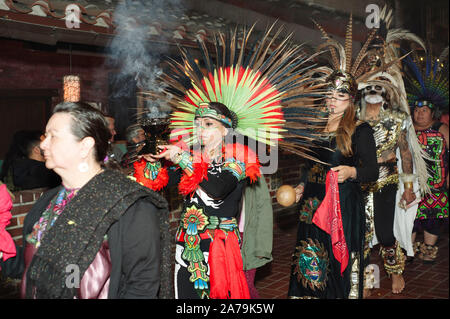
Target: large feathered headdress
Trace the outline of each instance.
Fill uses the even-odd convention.
[[[404,63],[407,68],[407,92],[408,102],[411,107],[421,106],[427,106],[433,110],[446,111],[448,112],[449,104],[449,89],[448,66],[446,59],[448,55],[448,46],[437,59],[435,56],[434,58],[429,54],[424,58],[419,58],[417,55],[413,57],[408,57],[404,61]]]
[[[375,31],[370,32],[366,42],[354,60],[352,56],[353,52],[353,29],[352,16],[350,13],[350,17],[345,34],[345,41],[344,45],[329,36],[327,32],[315,21],[314,22],[321,32],[323,37],[326,41],[318,47],[318,50],[329,49],[331,56],[330,62],[331,67],[326,66],[318,69],[325,74],[326,74],[325,81],[331,85],[333,89],[348,93],[353,96],[356,96],[358,89],[358,83],[361,77],[366,76],[365,72],[367,69],[367,62],[365,61],[367,57],[367,49],[375,34]]]
[[[379,85],[385,88],[390,100],[390,107],[398,108],[408,114],[410,113],[408,105],[402,70],[400,61],[407,56],[401,56],[399,48],[401,41],[406,41],[412,44],[420,47],[424,50],[426,50],[423,40],[408,30],[397,28],[391,29],[392,19],[392,10],[385,5],[380,12],[379,28],[377,28],[372,42],[369,47],[368,55],[373,57],[370,62],[369,69],[375,69],[380,66],[390,65],[388,68],[382,67],[381,71],[373,73],[369,76],[365,77],[364,81],[360,81],[359,86],[359,90],[369,85]]]
[[[181,48],[182,62],[173,60],[169,61],[170,71],[163,76],[173,97],[170,101],[173,111],[171,117],[172,137],[181,136],[189,136],[187,142],[195,143],[193,123],[196,117],[206,115],[216,118],[234,129],[238,133],[268,145],[279,145],[290,151],[308,158],[314,158],[307,152],[315,137],[315,128],[322,125],[318,110],[314,105],[314,99],[321,97],[320,87],[312,76],[314,66],[312,62],[315,55],[308,55],[303,52],[302,46],[290,43],[291,35],[281,39],[281,27],[271,36],[273,25],[259,37],[254,37],[254,25],[249,29],[243,29],[241,40],[237,29],[227,34],[219,33],[215,36],[214,55],[205,42],[198,42],[203,61],[197,61],[186,49]],[[226,106],[231,115],[225,117],[209,107],[209,102],[217,102]]]
[[[346,30],[344,45],[329,36],[327,32],[316,22],[314,22],[321,32],[325,41],[318,49],[328,48],[331,55],[331,67],[323,67],[319,70],[329,76],[324,79],[331,84],[333,89],[339,90],[356,97],[359,84],[365,82],[376,74],[387,70],[390,66],[399,61],[398,59],[371,68],[371,59],[369,47],[377,33],[377,29],[373,28],[368,33],[367,38],[361,49],[355,58],[352,57],[353,47],[352,24],[352,15],[351,13]]]

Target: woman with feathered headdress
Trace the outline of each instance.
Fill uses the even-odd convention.
[[[302,181],[296,188],[298,202],[301,198],[300,206],[300,219],[288,293],[290,298],[324,298],[329,299],[348,298],[351,291],[351,273],[355,267],[362,269],[364,229],[364,206],[360,183],[375,181],[378,176],[378,167],[376,161],[375,143],[372,130],[368,124],[358,121],[356,117],[357,87],[357,79],[363,75],[366,63],[364,47],[356,59],[352,61],[352,23],[351,18],[346,32],[345,47],[333,39],[318,25],[326,40],[324,46],[330,48],[332,67],[322,67],[316,69],[326,75],[323,82],[328,88],[328,95],[325,100],[328,116],[326,127],[327,138],[318,143],[317,157],[321,162],[308,162],[302,173]],[[362,294],[362,284],[356,294]],[[362,274],[358,281],[362,283]]]
[[[239,245],[241,240],[237,220],[243,189],[246,183],[254,183],[261,175],[257,151],[250,146],[253,141],[261,142],[260,147],[281,145],[298,154],[313,157],[307,151],[314,137],[314,127],[321,124],[316,115],[318,111],[311,105],[295,106],[290,114],[293,124],[289,128],[290,118],[285,118],[284,113],[288,101],[292,103],[305,97],[314,98],[319,92],[311,77],[312,71],[311,56],[304,55],[300,46],[291,44],[288,37],[279,42],[281,29],[271,38],[272,27],[257,39],[251,38],[253,28],[244,31],[241,41],[237,30],[226,35],[219,33],[215,39],[215,62],[204,42],[198,43],[206,69],[205,73],[187,50],[182,49],[182,62],[171,61],[169,72],[164,75],[164,80],[169,86],[170,96],[166,97],[174,110],[171,115],[172,139],[180,138],[177,143],[160,146],[162,153],[145,156],[146,160],[134,163],[137,181],[155,190],[159,190],[169,185],[177,184],[180,192],[184,197],[180,223],[176,236],[175,271],[175,298],[250,298],[249,291],[244,275]],[[162,166],[159,159],[175,165]],[[290,141],[280,141],[285,134]]]

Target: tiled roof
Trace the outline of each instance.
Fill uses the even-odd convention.
[[[86,3],[86,1],[68,2],[63,1],[43,0],[0,0],[0,9],[19,13],[44,17],[61,20],[66,18],[66,9],[69,5],[73,7],[76,6],[80,11],[80,22],[88,24],[108,28],[112,27],[112,9],[102,9],[95,5]],[[85,6],[81,4],[85,2]]]
[[[44,20],[47,26],[51,25],[62,26],[61,21],[69,20],[75,9],[80,12],[79,21],[82,29],[86,30],[86,27],[95,27],[96,32],[112,34],[116,28],[115,9],[119,0],[94,0],[84,1],[48,0],[0,0],[0,13],[5,10],[15,14],[8,15],[2,14],[3,18],[14,20],[18,20],[18,16],[22,22],[33,17],[42,17],[39,19],[33,19],[34,23],[41,24]],[[177,13],[168,13],[162,12],[152,12],[153,19],[151,22],[145,21],[144,25],[148,25],[148,33],[150,37],[161,38],[168,42],[195,42],[197,38],[212,40],[211,35],[218,30],[224,30],[234,25],[232,22],[220,17],[213,17],[203,13],[191,10]],[[141,15],[145,15],[144,11]],[[138,16],[136,20],[140,20]]]

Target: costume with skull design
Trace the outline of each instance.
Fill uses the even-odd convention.
[[[406,30],[389,28],[392,21],[392,11],[385,6],[380,15],[380,27],[371,46],[372,59],[369,68],[374,68],[376,64],[383,65],[392,64],[388,69],[374,74],[359,83],[359,89],[363,91],[358,117],[367,122],[372,126],[377,147],[377,155],[379,166],[379,179],[374,183],[364,185],[366,206],[366,231],[365,258],[370,258],[370,248],[379,241],[385,269],[389,275],[393,274],[402,275],[406,258],[401,248],[405,249],[408,254],[413,254],[413,249],[411,239],[412,223],[414,207],[409,207],[402,197],[404,192],[411,192],[405,188],[413,186],[418,193],[409,196],[420,197],[420,193],[426,193],[429,189],[426,183],[428,176],[424,159],[425,155],[418,144],[409,110],[399,62],[393,65],[391,61],[398,61],[398,49],[396,45],[399,40],[408,40],[423,47],[423,42],[416,36]],[[368,113],[369,105],[372,112]],[[418,203],[413,202],[408,204],[413,205]]]

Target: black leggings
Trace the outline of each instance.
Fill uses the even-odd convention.
[[[396,196],[398,185],[396,184],[389,184],[381,189],[380,191],[373,193],[374,211],[374,216],[375,232],[378,239],[382,246],[389,247],[394,245],[396,240],[394,236],[393,228],[396,200]]]

